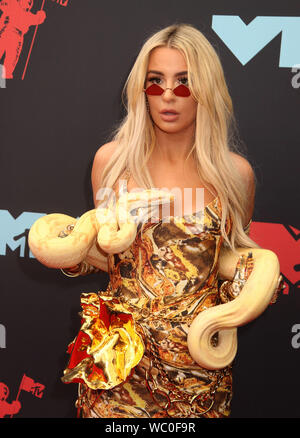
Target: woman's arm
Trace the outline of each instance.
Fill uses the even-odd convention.
[[[108,270],[107,259],[107,255],[95,242],[87,255],[86,259],[77,265],[63,270],[61,271],[66,275],[72,277],[89,274],[93,272],[98,272],[100,269],[107,272]],[[97,200],[97,193],[101,186],[102,173],[104,168],[112,154],[115,147],[115,142],[111,142],[103,145],[98,149],[94,157],[91,174],[91,182],[93,193],[93,201],[96,209],[101,200]],[[69,234],[68,230],[63,230],[61,237],[63,237]]]
[[[115,150],[116,146],[116,142],[110,142],[101,146],[96,153],[93,162],[91,174],[91,181],[93,193],[94,206],[97,208],[101,200],[97,199],[97,193],[101,187],[102,173],[104,168],[113,154]]]
[[[62,269],[62,272],[69,277],[76,277],[80,275],[87,275],[94,272],[98,272],[100,270],[108,272],[107,255],[99,246],[96,241],[89,251],[84,261],[74,266],[68,268]],[[98,149],[94,157],[91,174],[91,182],[93,193],[93,201],[96,209],[101,200],[97,200],[97,193],[101,186],[102,173],[104,168],[112,154],[115,146],[114,141],[103,145]],[[67,226],[61,233],[61,237],[67,236],[73,229]]]
[[[279,261],[275,253],[269,250],[257,248],[237,248],[237,254],[228,248],[222,247],[219,257],[219,278],[230,280],[229,283],[225,281],[221,287],[225,286],[223,304],[205,310],[196,317],[190,327],[188,335],[188,347],[194,360],[202,366],[209,369],[221,369],[231,363],[235,356],[237,349],[237,327],[248,323],[259,316],[267,307],[277,290],[281,279]],[[255,179],[253,170],[248,161],[233,153],[233,158],[246,185],[248,197],[248,213],[244,224],[246,228],[253,215],[255,192]],[[211,338],[218,331],[218,344],[215,348],[211,342]],[[230,286],[227,293],[226,286]]]

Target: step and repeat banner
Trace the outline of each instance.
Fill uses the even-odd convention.
[[[257,175],[256,202],[250,236],[263,247],[271,249],[278,255],[286,287],[277,300],[256,320],[238,329],[238,351],[234,364],[234,388],[231,418],[299,417],[300,321],[299,193],[300,133],[299,114],[300,92],[300,7],[294,2],[263,2],[171,0],[134,0],[105,2],[101,0],[0,0],[0,166],[1,203],[0,208],[0,417],[23,418],[75,418],[76,414],[77,385],[61,383],[61,378],[68,361],[67,347],[77,333],[80,325],[80,293],[105,290],[109,278],[105,272],[77,278],[67,278],[59,270],[49,269],[39,263],[30,251],[27,238],[29,230],[34,221],[46,214],[58,212],[77,218],[93,207],[90,177],[94,154],[100,146],[109,140],[111,133],[124,114],[121,99],[121,91],[134,60],[144,42],[154,31],[176,22],[190,23],[202,31],[218,52],[233,101],[241,140],[247,149],[247,156]]]

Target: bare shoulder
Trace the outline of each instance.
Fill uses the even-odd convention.
[[[236,153],[232,152],[230,152],[232,160],[233,161],[246,184],[250,186],[255,185],[255,176],[254,171],[251,165],[247,159],[240,155]]]
[[[96,194],[100,186],[101,179],[103,170],[106,165],[113,154],[116,148],[116,142],[112,141],[103,145],[99,148],[95,154],[92,167],[91,176],[91,181],[93,192],[94,204],[96,201]]]
[[[248,202],[248,210],[247,208],[248,213],[246,217],[244,222],[244,226],[246,227],[253,215],[254,210],[255,196],[256,183],[255,182],[255,174],[253,169],[251,165],[247,159],[235,153],[231,152],[231,157],[233,162],[236,166],[245,184],[247,192]]]
[[[116,148],[116,144],[118,144],[114,141],[112,141],[104,144],[100,147],[99,148],[95,154],[94,159],[94,164],[98,164],[98,163],[102,164],[106,161],[107,162],[114,152]]]

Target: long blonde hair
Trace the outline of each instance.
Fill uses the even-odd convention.
[[[153,125],[146,107],[146,99],[143,91],[144,87],[150,53],[155,48],[163,46],[178,49],[184,54],[187,63],[189,87],[192,95],[198,103],[196,122],[195,140],[187,159],[191,153],[195,160],[200,178],[215,188],[222,204],[221,232],[225,242],[233,251],[237,247],[259,247],[256,243],[248,237],[243,229],[243,223],[247,215],[247,187],[243,187],[243,182],[232,161],[230,151],[238,152],[236,122],[234,117],[232,101],[225,81],[224,74],[218,55],[213,47],[200,31],[187,24],[175,24],[159,31],[151,36],[143,45],[124,86],[123,93],[127,114],[114,133],[112,138],[118,144],[115,152],[103,170],[100,186],[112,188],[127,167],[139,187],[152,188],[154,184],[147,168],[147,162],[155,145],[155,135]],[[226,233],[225,225],[228,214],[233,222],[229,237]]]

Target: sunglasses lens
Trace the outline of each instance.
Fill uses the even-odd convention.
[[[173,90],[173,91],[176,96],[185,97],[186,97],[190,96],[190,92],[189,88],[182,84],[178,86]]]
[[[152,84],[152,85],[148,87],[145,91],[147,95],[159,95],[163,94],[164,90],[160,86],[156,84]]]

